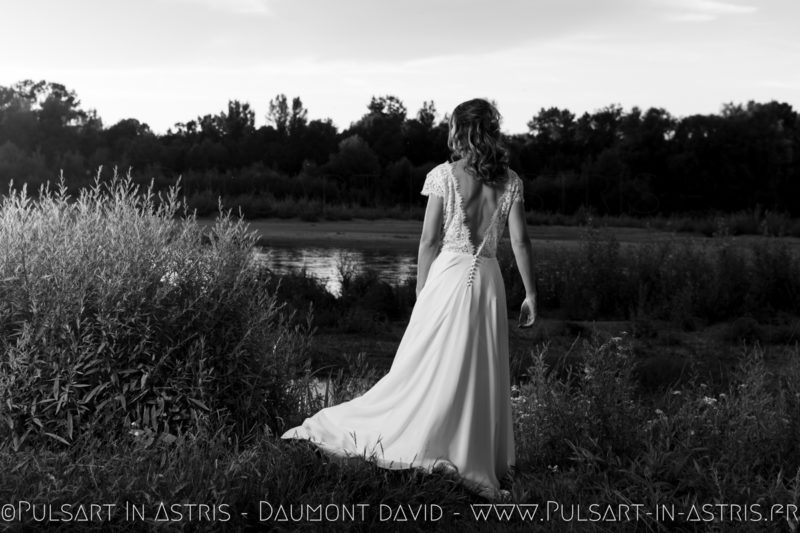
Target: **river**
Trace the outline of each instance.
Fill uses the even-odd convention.
[[[307,273],[324,282],[328,291],[338,296],[341,289],[341,279],[340,274],[341,270],[353,269],[357,272],[360,268],[369,267],[377,271],[381,279],[391,284],[399,284],[416,274],[416,253],[407,250],[387,249],[371,249],[367,250],[354,248],[305,246],[301,247],[272,245],[268,247],[256,247],[256,260],[280,274],[306,269]]]

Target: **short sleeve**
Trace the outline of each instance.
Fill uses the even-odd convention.
[[[523,182],[521,178],[520,178],[518,174],[514,173],[513,175],[515,182],[515,188],[512,203],[524,203],[524,195]]]
[[[427,196],[432,195],[444,198],[445,196],[442,173],[440,167],[436,167],[427,174],[420,194]]]

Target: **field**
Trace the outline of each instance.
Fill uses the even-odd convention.
[[[531,519],[513,513],[510,518],[475,516],[482,501],[445,476],[383,471],[366,462],[339,463],[318,455],[306,445],[281,441],[277,436],[320,408],[359,395],[381,374],[413,303],[413,285],[390,286],[368,272],[347,276],[339,299],[302,273],[280,277],[253,266],[247,257],[258,236],[227,215],[210,222],[180,217],[176,197],[155,206],[148,195],[123,181],[87,190],[73,203],[57,191],[35,202],[15,193],[3,199],[0,214],[0,368],[0,478],[1,529],[48,529],[208,531],[266,528],[315,530],[319,522],[265,518],[264,505],[340,509],[362,504],[368,511],[359,519],[330,518],[325,525],[331,530],[530,531]],[[511,491],[514,504],[556,503],[560,508],[539,524],[545,531],[622,531],[793,530],[800,501],[800,364],[797,318],[800,314],[800,267],[795,239],[696,238],[632,229],[531,227],[542,256],[537,271],[542,319],[532,331],[511,330],[512,393],[518,468]],[[283,236],[293,242],[392,243],[414,249],[419,223],[375,221],[316,224],[268,220],[251,224],[265,241]],[[644,511],[669,508],[684,515],[579,521],[574,512],[589,513],[590,504],[602,512],[639,504]],[[498,252],[513,314],[521,286],[506,245]],[[443,515],[396,521],[424,505],[441,507]],[[78,523],[91,504],[107,506],[108,514]],[[327,397],[314,392],[321,377],[331,384]],[[133,504],[143,515],[126,513]]]

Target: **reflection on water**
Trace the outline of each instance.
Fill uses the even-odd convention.
[[[269,246],[256,249],[256,260],[264,264],[277,273],[287,273],[305,268],[307,273],[323,281],[330,292],[335,295],[339,295],[341,290],[340,273],[342,269],[358,272],[367,267],[377,271],[381,279],[391,284],[399,284],[416,274],[416,255],[405,251],[387,250],[362,250],[345,248],[293,247]]]

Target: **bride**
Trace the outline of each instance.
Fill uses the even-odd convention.
[[[493,105],[480,98],[458,104],[450,117],[448,146],[452,153],[451,162],[442,163],[428,173],[421,192],[428,197],[418,254],[417,300],[389,372],[360,397],[321,410],[281,436],[285,439],[307,439],[331,456],[346,458],[360,457],[388,469],[418,468],[426,472],[441,471],[452,475],[468,488],[489,499],[508,498],[508,492],[500,489],[500,479],[510,479],[516,462],[510,396],[508,325],[505,289],[495,252],[508,222],[511,244],[526,292],[520,315],[520,327],[531,327],[537,314],[531,246],[526,227],[521,178],[508,167],[508,155],[502,143],[499,114]]]

